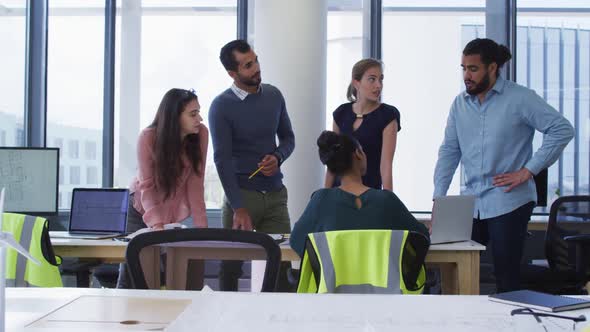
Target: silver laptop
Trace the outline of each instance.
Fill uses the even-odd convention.
[[[433,218],[431,240],[431,244],[447,243],[454,242],[466,241],[471,239],[475,201],[475,196],[443,196],[435,199],[432,214]]]
[[[74,188],[72,195],[69,228],[67,232],[51,232],[51,237],[58,238],[72,238],[95,239],[107,238],[121,236],[125,234],[126,229],[129,200],[129,191],[125,189],[83,188]]]

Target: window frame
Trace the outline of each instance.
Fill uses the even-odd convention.
[[[23,145],[29,147],[46,147],[47,119],[46,95],[47,91],[47,49],[48,1],[36,1],[28,0],[26,11],[27,34],[26,39],[26,73],[24,118],[25,120]],[[115,42],[117,0],[105,0],[104,77],[104,87],[103,91],[104,107],[103,111],[102,186],[113,187],[115,114]],[[494,0],[486,0],[485,10],[486,14],[486,29],[500,38],[500,42],[509,44],[516,58],[516,0],[509,0],[500,5]],[[363,24],[370,29],[364,35],[370,43],[363,49],[365,55],[381,59],[381,21],[384,8],[382,0],[364,0],[368,14],[364,17],[370,21]],[[248,9],[251,4],[246,0],[236,0],[238,27],[235,35],[239,38],[248,38]],[[544,8],[548,12],[557,13],[590,12],[588,8]],[[207,212],[214,215],[219,213],[219,209],[211,209]],[[515,72],[518,63],[514,63],[509,72]],[[339,3],[335,0],[328,0],[328,6]],[[543,8],[525,9],[541,12]],[[510,79],[514,81],[514,75],[508,74]],[[501,16],[504,20],[495,20]],[[458,8],[448,8],[454,10]]]

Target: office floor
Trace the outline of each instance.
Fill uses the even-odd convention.
[[[481,278],[480,287],[480,295],[488,295],[495,292],[495,284],[493,281],[491,265],[487,264],[482,264],[480,271]],[[440,281],[440,275],[437,270],[428,270],[427,279],[427,288],[424,293],[433,294],[440,294],[441,290]],[[218,280],[215,273],[218,271],[218,262],[209,262],[206,266],[206,273],[205,284],[214,290],[219,290]],[[116,276],[115,274],[111,276],[110,281],[105,281],[103,277],[102,284],[93,274],[90,284],[90,288],[115,288]],[[239,291],[250,292],[250,265],[246,263],[244,275],[239,281]],[[76,276],[71,274],[62,275],[63,287],[77,287]]]
[[[118,265],[110,264],[105,268],[101,268],[101,274],[98,279],[95,274],[92,274],[90,281],[90,288],[99,288],[103,287],[108,288],[113,288],[116,286],[117,270]],[[205,284],[214,290],[219,290],[219,283],[217,277],[219,269],[220,261],[207,261],[205,264]],[[239,280],[238,287],[239,291],[250,292],[250,281],[251,267],[249,262],[245,262],[243,268],[243,276]],[[62,279],[64,287],[77,287],[77,280],[74,274],[62,274]]]

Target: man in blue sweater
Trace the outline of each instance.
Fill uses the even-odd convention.
[[[224,228],[251,230],[267,233],[290,233],[290,220],[287,207],[287,190],[282,181],[283,176],[279,167],[293,152],[295,141],[293,132],[283,96],[277,88],[269,84],[262,84],[258,57],[247,42],[240,40],[235,40],[222,47],[220,54],[220,61],[234,81],[231,87],[220,94],[212,102],[209,113],[209,123],[214,152],[214,160],[225,194],[224,203],[222,207],[222,220]],[[225,291],[237,290],[237,281],[241,274],[242,262],[226,261],[222,263],[220,275],[220,288]]]

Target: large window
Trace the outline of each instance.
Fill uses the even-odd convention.
[[[47,102],[47,146],[57,146],[67,150],[61,153],[60,164],[70,171],[69,180],[59,186],[59,192],[70,193],[74,187],[84,187],[95,186],[101,182],[99,171],[98,182],[92,184],[81,181],[80,169],[93,166],[102,171],[102,140],[104,57],[104,0],[81,0],[77,1],[65,0],[49,0],[48,35]],[[96,158],[92,160],[85,159],[80,149],[92,141],[96,146]],[[70,207],[69,199],[60,206]],[[61,197],[72,197],[65,194]]]
[[[397,107],[401,114],[400,124],[402,128],[398,135],[397,148],[393,165],[393,184],[394,190],[411,211],[430,211],[432,207],[433,175],[438,153],[438,149],[442,141],[446,120],[453,98],[464,89],[461,77],[461,52],[466,42],[475,37],[484,37],[485,0],[453,1],[423,0],[419,1],[383,0],[383,39],[384,85],[382,101]],[[448,193],[458,193],[460,188],[459,167]]]
[[[518,3],[517,18],[517,36],[516,79],[518,83],[534,90],[571,122],[576,132],[574,140],[568,145],[559,161],[549,168],[548,183],[549,204],[560,195],[588,194],[590,183],[589,145],[590,141],[590,98],[590,3],[586,1],[556,1],[522,0]],[[535,149],[541,145],[542,134],[537,133],[535,137]]]
[[[16,146],[21,145],[24,141],[23,132],[24,99],[25,79],[26,22],[26,0],[0,0],[0,43],[2,51],[0,53],[0,146]]]
[[[166,91],[172,88],[194,89],[198,95],[201,108],[201,114],[206,124],[210,104],[213,98],[231,85],[231,80],[219,61],[219,51],[224,44],[236,38],[236,1],[155,1],[125,0],[117,11],[116,76],[115,184],[123,187],[128,185],[136,173],[136,145],[139,132],[152,122],[161,99]],[[205,185],[205,197],[207,208],[219,208],[222,202],[223,192],[213,161],[213,151],[210,143],[208,151]]]
[[[346,90],[350,82],[351,70],[353,65],[358,61],[362,59],[363,47],[363,15],[362,0],[354,0],[352,1],[330,1],[328,7],[327,30],[327,68],[326,123],[327,129],[331,130],[333,121],[332,114],[335,109],[341,104],[347,102],[346,97]]]

